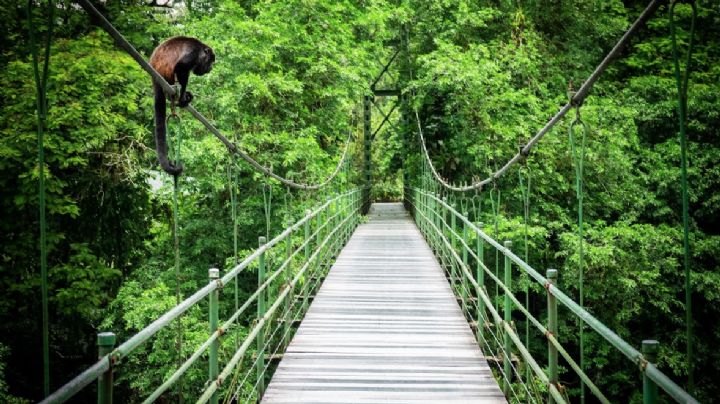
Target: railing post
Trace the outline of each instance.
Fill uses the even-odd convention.
[[[547,293],[548,319],[548,332],[557,339],[558,337],[558,323],[557,300],[550,290],[550,285],[556,285],[558,276],[558,271],[555,269],[548,269],[546,274],[548,285],[546,285]],[[548,337],[548,356],[549,378],[549,384],[557,386],[558,382],[558,352],[556,347],[551,343]],[[550,395],[548,402],[553,403],[554,399]]]
[[[428,215],[429,211],[429,207],[431,202],[431,198],[428,192],[424,190],[420,190],[420,201],[421,205],[417,209],[428,216],[426,216],[420,219],[423,223],[425,227],[424,232],[425,230],[425,237],[428,238],[430,228],[429,221],[433,220],[433,216]]]
[[[444,228],[440,225],[442,216],[442,207],[441,203],[442,197],[438,195],[434,195],[439,199],[431,199],[431,203],[428,208],[430,214],[429,219],[437,230],[429,229],[433,237],[433,241],[439,239],[439,232],[443,232]],[[437,244],[435,244],[435,248],[438,248]],[[437,252],[440,253],[440,251]]]
[[[336,218],[333,218],[334,210],[334,203],[331,196],[327,198],[328,203],[326,211],[326,218],[327,228],[326,234],[328,235],[332,233],[335,228],[336,222]],[[330,241],[326,250],[328,256],[333,256],[335,252],[335,244]],[[337,233],[333,238],[334,239],[337,237]]]
[[[214,334],[218,329],[219,315],[219,289],[215,288],[209,295],[209,329],[210,335]],[[209,348],[209,369],[208,371],[210,383],[216,383],[219,374],[218,355],[219,340],[217,339],[212,342]],[[208,272],[210,281],[215,282],[219,277],[219,269],[215,268],[210,268]],[[210,404],[218,404],[218,394],[216,392],[211,395]]]
[[[656,404],[658,401],[658,386],[644,372],[643,377],[643,404]],[[651,363],[655,363],[657,359],[657,354],[659,347],[659,342],[655,340],[642,340],[642,354],[647,361]]]
[[[291,302],[294,300],[293,291],[290,287],[290,284],[293,277],[291,255],[292,257],[292,220],[288,218],[287,223],[287,227],[291,229],[286,238],[286,266],[284,276],[284,287],[290,289],[284,303],[284,325],[282,341],[283,353],[286,349],[289,341],[289,335],[292,319],[290,315],[292,308]]]
[[[308,266],[308,270],[306,270],[306,274],[304,278],[303,308],[303,312],[307,311],[309,304],[309,295],[310,291],[309,289],[310,281],[309,277],[312,272],[310,266],[312,265],[310,262],[311,250],[310,246],[311,242],[310,235],[310,223],[312,219],[310,216],[312,212],[308,208],[305,212],[305,218],[307,219],[304,224],[304,234],[305,246],[304,248],[305,262]]]
[[[440,234],[436,236],[439,242],[444,234],[445,236],[448,219],[447,221],[447,209],[445,205],[447,203],[447,199],[448,198],[444,197],[440,200],[444,203],[437,205],[441,210],[441,214],[438,219],[439,224],[438,228],[440,232]],[[443,252],[447,253],[445,243],[440,243],[442,244],[438,244],[438,252],[443,254]],[[448,261],[448,255],[444,253],[442,257],[448,264],[452,264],[452,262]],[[451,284],[454,288],[454,282],[450,274]]]
[[[257,336],[257,356],[258,354],[256,371],[257,381],[257,398],[259,402],[262,397],[265,389],[265,332],[264,327],[261,327]],[[257,309],[257,317],[258,323],[264,317],[266,310],[267,288],[258,294]],[[265,253],[264,251],[259,255],[258,264],[258,288],[265,282]],[[262,236],[259,239],[259,247],[263,247],[266,243],[266,238]]]
[[[425,209],[427,197],[422,190],[415,190],[414,198],[413,203],[415,204],[414,211],[415,221],[420,223],[420,228],[424,236],[427,237],[427,225],[426,221],[422,217],[422,215],[418,215],[418,211],[426,214],[426,209]]]
[[[462,254],[463,264],[465,268],[469,270],[468,263],[468,249],[469,245],[468,234],[468,228],[467,224],[463,220],[463,225],[462,238],[463,236]],[[461,294],[463,306],[463,310],[467,316],[468,310],[468,288],[467,277],[465,271],[460,271],[461,276],[462,280],[461,285],[462,289]],[[468,213],[466,210],[463,214],[464,218],[468,218]]]
[[[512,360],[510,352],[511,346],[511,341],[509,333],[506,331],[503,333],[504,337],[504,350],[503,361],[504,371],[506,378],[504,385],[505,395],[508,396],[510,391],[511,367],[511,360]],[[508,255],[504,253],[504,284],[508,291],[512,291],[512,283],[511,262]],[[512,326],[511,316],[512,312],[512,303],[508,292],[505,292],[504,299],[504,321],[508,326]],[[508,240],[504,242],[504,247],[509,250],[512,246],[512,242]]]
[[[327,207],[325,208],[321,208],[316,217],[316,222],[315,224],[317,233],[316,240],[316,249],[317,253],[315,262],[316,266],[313,275],[317,276],[318,273],[323,271],[322,265],[323,261],[323,253],[324,247],[322,247],[323,233],[328,229],[322,230],[323,220],[323,216],[327,217]],[[315,285],[314,281],[312,285]]]
[[[315,217],[315,223],[316,235],[315,239],[316,247],[319,250],[323,236],[322,235],[323,232],[321,228],[322,224],[322,217],[325,210],[324,208],[321,208]]]
[[[338,218],[338,224],[342,223],[344,219],[347,215],[347,211],[346,196],[342,196],[338,201],[337,210],[340,214]],[[340,244],[344,245],[346,241],[348,232],[347,222],[341,226],[339,234],[342,240]]]
[[[448,209],[448,212],[450,216],[450,226],[448,234],[449,234],[450,242],[451,249],[455,252],[457,252],[457,229],[456,214]],[[454,293],[458,293],[458,268],[459,264],[452,258],[453,254],[450,251],[449,258],[451,265],[451,277],[452,285]]]
[[[113,398],[113,363],[112,358],[108,358],[109,364],[110,365],[109,369],[98,378],[98,395],[97,402],[100,404],[112,404]],[[97,335],[98,354],[98,358],[101,359],[112,352],[115,346],[116,340],[116,335],[111,332],[104,332]]]
[[[478,232],[477,237],[477,258],[478,256],[476,272],[477,281],[479,288],[476,292],[478,313],[477,311],[477,334],[478,342],[480,342],[483,337],[482,333],[484,329],[485,323],[484,316],[485,318],[485,303],[480,296],[485,287],[485,283],[484,270],[482,266],[484,263],[484,241]],[[483,225],[482,221],[476,224],[478,229],[482,229]]]
[[[351,233],[352,220],[350,218],[352,214],[351,207],[349,201],[348,196],[344,196],[342,200],[342,219],[348,218],[344,225],[343,234],[344,236],[343,241],[343,245],[346,244],[350,237]]]
[[[431,214],[431,207],[432,199],[430,192],[422,189],[421,194],[422,203],[419,208],[421,212],[425,214],[424,218],[420,220],[422,220],[425,226],[425,236],[430,243],[431,238],[430,237],[431,233],[430,232],[431,228],[430,223],[435,221],[434,214],[435,213]]]

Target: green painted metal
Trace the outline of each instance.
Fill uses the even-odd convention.
[[[450,261],[451,273],[451,283],[456,294],[459,290],[459,274],[457,270],[456,265],[452,260],[447,260]],[[448,229],[448,234],[457,234],[457,227],[456,216],[452,214],[450,222],[450,226]],[[457,237],[450,236],[451,244],[451,248],[456,251],[457,249]]]
[[[46,197],[45,174],[45,154],[44,145],[45,131],[48,127],[47,119],[48,111],[47,90],[48,84],[50,53],[50,47],[53,34],[55,6],[51,0],[47,1],[48,15],[42,74],[40,73],[39,60],[39,54],[32,15],[34,1],[28,0],[26,6],[30,52],[32,56],[33,75],[36,89],[36,121],[38,153],[39,239],[41,295],[42,329],[43,384],[44,397],[47,397],[50,393],[49,327],[47,249]]]
[[[172,217],[172,226],[174,265],[176,306],[181,302],[181,271],[180,256],[179,233],[179,208],[180,180],[179,176],[173,176],[173,194]],[[173,103],[173,111],[167,118],[168,133],[170,134],[169,139],[172,143],[173,157],[177,164],[181,165],[182,123],[179,116],[175,114]],[[175,347],[176,359],[179,367],[182,363],[183,339],[183,328],[182,321],[178,320],[176,323]],[[183,403],[183,384],[181,380],[177,384],[179,402]],[[175,127],[170,125],[171,121],[175,123]]]
[[[654,404],[658,403],[658,387],[650,378],[647,374],[643,374],[643,404]],[[642,352],[646,360],[653,363],[656,362],[657,357],[657,353],[659,349],[659,342],[655,340],[642,340]]]
[[[523,167],[525,168],[525,176],[523,177],[523,169],[518,169],[518,181],[523,203],[523,236],[524,258],[525,262],[529,262],[528,229],[530,206],[531,172],[529,167],[526,162]],[[524,274],[526,282],[525,283],[525,307],[529,309],[530,305],[529,283],[527,280],[527,274]],[[527,320],[525,323],[525,345],[529,347],[530,341],[530,325]],[[530,370],[526,369],[526,380],[530,380]]]
[[[585,155],[585,145],[588,132],[588,128],[585,122],[581,120],[580,111],[580,105],[575,105],[576,115],[570,126],[568,135],[572,158],[575,171],[575,185],[577,202],[578,218],[578,271],[579,301],[580,306],[584,308],[584,223],[583,206],[584,194],[583,175]],[[584,323],[578,319],[580,351],[580,366],[583,371],[585,370],[585,350]],[[581,395],[580,400],[582,404],[585,404],[585,384],[581,382]],[[575,137],[575,126],[580,126],[582,130],[579,143]]]
[[[291,282],[290,287],[282,291],[274,302],[267,310],[262,318],[259,318],[256,324],[250,331],[242,345],[228,362],[225,367],[220,373],[215,383],[211,383],[205,390],[197,402],[202,403],[207,402],[211,395],[221,387],[223,382],[227,380],[233,370],[244,356],[252,341],[256,339],[260,331],[266,324],[278,309],[284,300],[289,294],[289,290],[295,287],[302,278],[308,275],[308,271],[311,267],[310,262],[318,258],[320,252],[320,248],[338,241],[335,235],[340,233],[340,227],[351,222],[351,217],[359,212],[355,210],[345,215],[343,221],[328,234],[322,242],[300,269]]]
[[[497,188],[497,184],[493,182],[493,187],[489,193],[489,196],[493,213],[494,231],[494,237],[497,238],[499,233],[499,214],[501,198],[501,191]],[[499,311],[499,286],[496,282],[495,286],[494,305],[496,311]],[[499,275],[499,265],[500,260],[499,256],[500,252],[497,248],[495,251],[495,276],[498,277]],[[493,196],[493,191],[495,192],[495,196]]]
[[[461,288],[462,308],[465,313],[469,313],[468,306],[468,293],[469,289],[467,283],[467,278],[463,275],[461,278]],[[464,244],[467,244],[469,242],[468,235],[468,226],[463,223],[462,230],[462,239]],[[468,264],[468,253],[466,249],[463,249],[462,252],[463,263],[466,267]],[[464,212],[465,216],[467,216],[467,212]]]
[[[310,242],[311,238],[310,227],[310,221],[306,221],[304,225],[304,238],[306,241],[304,249],[305,257],[305,261],[308,263],[311,255]],[[309,291],[306,287],[303,294],[303,303],[304,309],[302,310],[306,310],[309,306]],[[311,210],[306,210],[306,216],[308,216]],[[304,279],[304,283],[309,283],[309,279]]]
[[[266,336],[264,327],[261,327],[257,337],[257,355],[258,355],[256,372],[257,382],[257,394],[258,400],[262,398],[265,388],[265,338]],[[267,291],[263,291],[258,298],[257,311],[257,319],[263,318],[266,312]],[[263,252],[260,256],[258,262],[258,286],[261,286],[265,281],[265,253]],[[259,239],[259,248],[266,244],[266,238],[261,236]],[[215,381],[215,378],[210,379]]]
[[[558,337],[558,321],[557,300],[548,287],[547,293],[548,327],[548,334],[556,338]],[[549,341],[548,344],[548,356],[549,384],[557,386],[558,384],[559,373],[558,370],[558,351],[556,346]],[[546,274],[549,285],[557,285],[558,272],[556,269],[548,269]]]
[[[696,403],[696,400],[656,368],[654,364],[647,362],[641,353],[608,328],[546,278],[507,248],[502,246],[480,228],[440,198],[425,190],[417,189],[417,196],[410,204],[424,203],[424,206],[415,207],[414,211],[418,213],[415,217],[416,221],[425,222],[428,227],[427,238],[429,243],[433,244],[437,242],[443,243],[449,251],[449,237],[459,237],[459,234],[450,234],[447,238],[436,224],[431,220],[432,214],[439,217],[440,213],[430,211],[429,207],[430,201],[434,201],[438,211],[445,211],[461,220],[486,243],[505,256],[520,270],[528,275],[547,290],[557,302],[561,303],[606,341],[634,363],[638,365],[644,375],[654,382],[677,402],[688,403]],[[572,359],[557,341],[557,339],[542,326],[512,294],[510,290],[483,264],[483,270],[511,299],[518,309],[524,313],[535,326],[547,335],[549,341],[568,362],[571,367],[601,402],[609,402]],[[463,265],[461,256],[455,251],[450,251],[450,255],[466,274],[476,290],[480,290],[480,297],[496,322],[500,321],[494,308],[486,306],[493,303],[482,290],[476,279],[473,279],[469,269]],[[468,249],[468,253],[481,263],[479,257],[467,243],[459,247]],[[543,376],[536,374],[534,375],[543,381]],[[433,237],[432,232],[438,237]]]
[[[323,224],[323,217],[324,210],[320,212],[315,217],[315,225],[316,233],[315,246],[320,245],[321,240],[323,239],[323,235],[322,235],[324,227]]]
[[[291,289],[288,299],[285,300],[285,305],[282,319],[284,327],[282,342],[283,347],[282,350],[285,351],[290,341],[291,318],[289,317],[292,307],[291,303],[294,299],[294,294]],[[283,278],[283,289],[288,288],[289,283],[292,278],[292,257],[293,259],[292,250],[292,231],[289,236],[285,240],[285,262],[287,263]],[[287,227],[291,227],[288,219]]]
[[[228,172],[228,179],[229,191],[231,202],[231,216],[233,231],[233,265],[237,265],[239,261],[238,250],[238,226],[237,203],[237,192],[239,188],[238,181],[238,170],[234,156],[230,156],[227,170]],[[234,308],[236,312],[239,307],[239,295],[238,282],[237,277],[233,280],[234,288]],[[236,349],[239,345],[239,341],[238,334],[236,334],[235,341]]]
[[[484,302],[479,297],[481,290],[485,290],[485,280],[483,267],[484,265],[484,243],[482,239],[479,235],[476,235],[477,252],[476,261],[476,278],[479,286],[476,290],[477,302],[478,302],[477,315],[477,335],[478,341],[482,336],[482,331],[485,325],[485,311]],[[477,228],[483,228],[483,223],[478,221]]]
[[[535,325],[542,334],[547,336],[548,342],[554,345],[573,370],[574,370],[590,389],[601,403],[609,404],[609,401],[580,368],[574,360],[560,344],[536,318],[532,316],[519,300],[513,295],[510,289],[483,264],[481,268],[492,280],[498,283],[503,291],[511,300],[515,307],[523,313],[533,325]],[[471,246],[466,243],[461,247],[471,251]],[[470,253],[478,262],[481,256]],[[480,303],[477,307],[480,308],[480,304],[484,307],[484,299],[480,299]]]
[[[113,368],[111,363],[106,371],[98,378],[98,398],[97,400],[98,404],[112,404],[113,400]],[[98,351],[98,358],[102,359],[108,355],[114,349],[116,341],[115,333],[109,332],[98,333],[97,339]]]
[[[504,333],[504,345],[503,366],[505,375],[511,375],[511,350],[510,335],[506,332]],[[504,284],[510,291],[512,287],[512,269],[511,262],[507,256],[504,257]],[[512,322],[512,304],[509,293],[504,293],[504,322],[509,326]],[[505,394],[508,395],[511,381],[506,379],[504,385]],[[512,246],[512,242],[508,240],[504,242],[505,248],[509,250]]]
[[[691,392],[694,387],[693,344],[692,297],[689,234],[689,205],[687,171],[687,137],[686,132],[687,110],[687,91],[692,59],[695,25],[697,17],[697,9],[695,1],[687,1],[692,8],[691,27],[690,25],[688,49],[685,58],[685,72],[681,74],[680,59],[676,36],[676,26],[674,16],[675,7],[680,1],[672,0],[669,9],[669,16],[673,53],[673,66],[677,89],[680,145],[682,209],[683,225],[683,265],[685,278],[684,282],[685,290],[686,354],[688,373],[688,388]]]
[[[544,383],[548,385],[549,399],[552,398],[557,403],[565,403],[567,402],[558,388],[554,385],[550,384],[548,378],[527,349],[522,343],[512,327],[507,323],[503,323],[504,331],[509,335],[513,342],[517,347],[522,357],[524,358],[538,378]]]
[[[219,291],[217,288],[209,294],[209,331],[212,336],[218,329],[219,315]],[[208,375],[211,382],[216,379],[219,371],[218,364],[218,352],[219,342],[216,338],[209,346]],[[219,278],[220,270],[216,268],[211,268],[208,272],[210,282],[216,282]],[[211,398],[210,403],[217,404],[218,400],[217,394],[214,394]]]
[[[372,182],[372,175],[371,138],[372,134],[371,130],[372,120],[372,112],[371,107],[372,99],[370,95],[364,96],[363,109],[364,113],[363,114],[363,142],[364,158],[363,163],[364,179],[363,202],[362,213],[367,214],[370,206],[370,202]]]
[[[305,227],[309,229],[309,223],[318,215],[326,211],[330,203],[338,204],[340,200],[354,201],[347,204],[345,210],[334,209],[334,215],[328,221],[334,223],[333,228],[327,232],[319,247],[310,248],[317,233],[308,233],[301,244],[293,249],[291,259],[304,258],[304,264],[287,287],[282,290],[272,307],[266,311],[261,324],[266,325],[279,307],[285,307],[285,299],[289,296],[301,279],[305,279],[311,262],[317,258],[321,247],[332,245],[332,251],[337,251],[342,244],[341,236],[348,226],[353,228],[357,225],[360,206],[360,188],[339,195],[312,211],[274,238],[253,252],[219,279],[213,280],[115,349],[96,363],[46,398],[42,403],[61,403],[71,398],[86,386],[96,380],[104,373],[110,369],[110,363],[122,363],[121,359],[128,355],[162,329],[166,328],[189,308],[199,303],[209,295],[211,300],[213,292],[219,292],[223,285],[229,284],[244,270],[254,263],[271,248],[282,245],[295,232]],[[266,280],[220,328],[215,325],[208,338],[168,379],[151,394],[145,402],[152,402],[175,384],[190,366],[198,361],[206,350],[210,358],[210,347],[218,342],[218,338],[236,322],[239,316],[272,287],[274,281],[280,280],[290,264],[289,260],[285,260]],[[239,355],[230,367],[226,366],[210,385],[215,387],[205,397],[203,402],[210,400],[214,392],[247,352],[250,345],[255,342],[261,330],[256,326],[253,332],[246,336],[238,349]],[[304,309],[301,304],[300,313]],[[327,222],[323,226],[330,226]]]
[[[484,302],[494,321],[494,325],[508,334],[510,338],[535,373],[538,378],[547,383],[547,376],[532,357],[522,343],[509,322],[504,321],[497,310],[493,306],[492,302],[486,291],[480,289],[478,283],[472,276],[470,268],[462,264],[462,259],[458,253],[451,248],[450,236],[459,236],[455,233],[449,236],[444,235],[440,228],[431,223],[431,230],[437,234],[439,238],[438,241],[444,245],[453,260],[458,263],[459,267],[465,274],[475,289],[480,291],[479,296]],[[558,403],[566,402],[558,390],[555,386],[549,386],[550,393]],[[421,210],[415,210],[421,215],[415,220],[423,220],[429,223],[431,219]],[[488,268],[483,268],[492,278],[494,275]],[[444,209],[452,209],[449,205],[443,204]],[[501,284],[501,281],[496,277],[492,279]],[[504,289],[506,293],[510,294],[510,289]],[[469,249],[468,244],[463,247]],[[410,201],[411,205],[416,202]]]

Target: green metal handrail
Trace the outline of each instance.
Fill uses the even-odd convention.
[[[322,261],[337,252],[349,238],[351,234],[348,230],[356,224],[357,215],[361,207],[359,194],[358,193],[354,203],[344,205],[343,209],[330,216],[326,214],[325,221],[322,225],[318,219],[318,227],[314,233],[310,234],[306,241],[317,237],[317,247],[312,255],[306,257],[305,263],[296,276],[276,299],[268,310],[259,308],[257,322],[242,344],[220,374],[216,374],[211,383],[197,402],[202,403],[212,400],[216,393],[247,352],[254,339],[258,345],[258,354],[255,362],[257,382],[258,397],[261,397],[264,389],[265,372],[267,368],[264,364],[265,354],[273,334],[264,342],[266,334],[264,330],[265,325],[271,322],[272,317],[280,306],[291,296],[299,280],[305,278],[301,292],[303,302],[307,301],[309,293],[317,287],[317,281],[309,288],[307,279],[312,277],[312,275],[306,276],[306,272],[312,267],[313,276],[322,266]],[[327,228],[342,217],[343,219],[321,237],[323,229]],[[307,310],[307,304],[302,304],[300,312]],[[296,252],[304,248],[305,242],[297,248]],[[288,323],[276,326],[277,331]],[[283,313],[283,319],[287,318],[287,313]],[[251,371],[253,366],[250,366],[247,371]],[[317,261],[315,265],[311,265],[313,261]],[[338,232],[342,233],[336,238]],[[321,215],[315,216],[320,219]],[[278,349],[283,346],[279,344]]]
[[[485,290],[484,279],[486,275],[496,283],[513,305],[525,315],[531,323],[547,337],[549,347],[562,355],[600,401],[607,400],[557,340],[556,330],[551,330],[556,324],[544,326],[530,313],[512,293],[509,287],[485,266],[482,257],[482,245],[478,250],[480,254],[473,251],[468,240],[456,230],[454,225],[445,218],[448,214],[457,219],[468,229],[474,232],[478,238],[480,245],[487,243],[503,255],[509,265],[515,265],[530,276],[547,291],[549,300],[558,301],[639,367],[642,374],[678,402],[685,403],[697,403],[695,399],[663,373],[640,352],[603,324],[585,309],[575,302],[553,283],[512,252],[509,247],[503,246],[489,236],[478,226],[441,198],[430,192],[417,188],[407,188],[405,194],[419,228],[436,252],[452,258],[454,266],[461,269],[462,282],[471,282],[480,300],[476,304],[480,316],[480,309],[488,309],[497,325],[501,325],[526,360],[532,359],[526,355],[526,350],[509,322],[501,318]],[[463,250],[475,259],[484,274],[482,278],[473,276],[462,251],[458,253],[457,248]],[[528,361],[533,371],[544,382],[548,381],[544,371],[541,376],[535,370],[532,361]],[[478,324],[478,336],[481,337],[480,330],[483,324]],[[549,384],[550,392],[555,384]],[[457,240],[455,244],[447,238]]]
[[[523,305],[519,300],[511,291],[507,281],[501,281],[482,261],[479,257],[483,257],[483,252],[482,244],[479,244],[478,253],[474,253],[468,243],[467,230],[468,226],[463,226],[464,233],[462,239],[447,223],[437,212],[433,212],[444,226],[449,234],[455,238],[459,238],[459,242],[463,248],[463,256],[462,265],[467,266],[467,260],[466,255],[469,255],[478,263],[479,273],[478,279],[482,279],[486,273],[505,294],[504,297],[517,307],[527,318],[542,334],[547,336],[550,342],[553,346],[568,362],[571,367],[577,372],[579,376],[589,387],[600,401],[604,403],[609,403],[609,401],[597,388],[574,360],[560,344],[550,331],[541,324]],[[505,256],[506,268],[505,277],[509,275],[508,264],[509,266],[509,257]],[[466,305],[465,301],[468,297],[466,292],[462,294],[463,305]],[[497,312],[492,305],[489,308],[492,314]],[[494,314],[494,318],[501,322],[499,314]],[[484,281],[476,281],[478,285],[484,285]],[[506,305],[504,314],[510,314]],[[478,311],[483,310],[484,307],[477,306]],[[425,215],[421,211],[420,215]],[[440,230],[437,231],[441,234]]]
[[[158,397],[178,380],[183,373],[209,349],[217,346],[219,338],[238,317],[242,313],[265,292],[269,290],[272,283],[282,273],[286,271],[295,257],[304,251],[304,264],[290,284],[283,291],[245,339],[233,358],[241,358],[251,342],[255,339],[263,326],[302,278],[313,260],[317,259],[328,248],[339,249],[349,238],[351,231],[359,222],[359,211],[361,207],[360,189],[355,189],[331,198],[315,210],[307,212],[305,216],[271,240],[261,246],[228,272],[221,278],[215,276],[212,270],[210,282],[109,353],[105,354],[94,364],[43,400],[42,403],[62,403],[74,396],[93,381],[113,372],[113,366],[119,365],[120,361],[190,308],[206,297],[211,297],[211,324],[213,319],[213,310],[217,310],[217,304],[213,304],[212,294],[221,290],[223,286],[234,280],[242,271],[261,259],[268,250],[286,240],[295,232],[304,227],[305,233],[304,241],[289,254],[277,269],[261,283],[258,288],[234,314],[221,327],[214,327],[208,338],[145,402],[150,402]],[[228,365],[219,376],[208,388],[210,398],[217,389],[223,378],[227,376]],[[326,221],[318,224],[314,232],[310,233],[309,228],[313,219],[324,215]],[[307,255],[317,236],[325,232],[324,236],[314,247],[312,255]],[[337,205],[339,207],[332,215],[328,213]],[[99,401],[107,401],[109,397],[99,397]],[[112,394],[112,386],[105,390]],[[232,361],[233,367],[237,364],[238,360]]]
[[[428,229],[434,230],[433,235],[440,238],[430,237],[430,243],[437,247],[438,241],[441,241],[446,253],[454,259],[462,273],[465,280],[471,283],[478,296],[484,302],[484,307],[488,309],[494,321],[495,326],[502,328],[508,338],[514,343],[533,371],[549,388],[551,394],[556,401],[562,403],[566,402],[557,386],[550,384],[547,376],[532,357],[527,349],[520,340],[509,321],[503,319],[494,306],[491,299],[484,287],[481,287],[473,277],[469,268],[462,259],[443,232],[439,229],[434,219],[429,217],[428,214],[437,215],[437,211],[427,209],[427,206],[422,205],[419,210],[417,203],[411,199],[407,203],[416,208],[415,212],[421,216],[425,224],[422,228],[427,238],[428,233]],[[509,358],[506,354],[503,361],[509,366]],[[510,372],[507,368],[504,372],[505,376]],[[486,318],[486,314],[480,314],[481,318]],[[488,273],[493,274],[488,269]],[[478,327],[483,326],[478,323]],[[443,223],[446,223],[443,218]]]

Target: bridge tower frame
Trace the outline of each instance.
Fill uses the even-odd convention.
[[[405,63],[399,63],[399,77],[391,88],[378,88],[378,85],[386,75],[390,76],[389,70],[391,66],[398,65],[397,59],[400,54],[407,55],[408,45],[407,25],[403,24],[400,30],[399,38],[384,42],[384,46],[393,47],[394,51],[390,58],[370,85],[370,92],[363,97],[363,181],[364,188],[362,194],[362,214],[367,214],[369,210],[372,196],[372,143],[376,136],[387,124],[392,126],[403,138],[403,151],[407,152],[408,148],[405,130],[407,121],[406,106],[407,97],[402,93],[401,84],[407,77]],[[384,111],[375,99],[379,97],[397,97],[388,114]],[[390,122],[390,117],[399,106],[403,131],[398,130],[397,126]],[[373,129],[372,120],[372,113],[373,105],[383,118],[378,126]],[[407,171],[403,161],[403,187],[408,185]]]

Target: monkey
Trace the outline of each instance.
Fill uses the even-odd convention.
[[[186,90],[188,82],[190,71],[199,76],[210,72],[215,61],[215,55],[212,49],[195,38],[183,36],[176,36],[166,40],[155,48],[150,58],[149,63],[168,83],[172,85],[178,82],[181,88],[176,100],[181,108],[187,106],[193,99],[192,93]],[[176,177],[182,173],[183,169],[182,165],[176,165],[168,160],[168,147],[166,137],[166,96],[162,87],[157,81],[153,79],[156,147],[160,165],[166,172]]]

